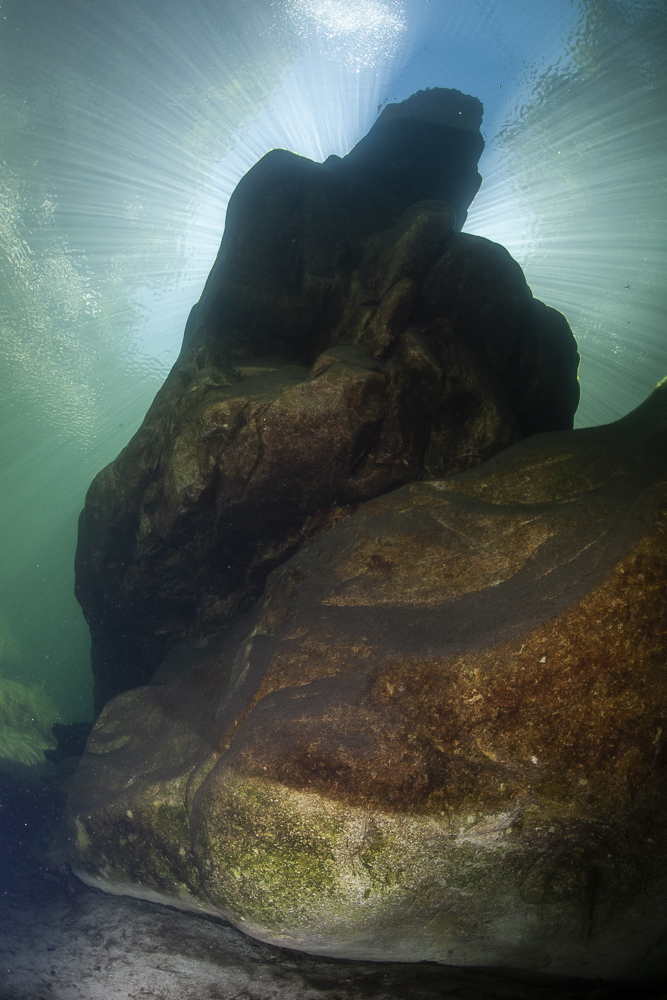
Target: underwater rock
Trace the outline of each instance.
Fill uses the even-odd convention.
[[[16,863],[19,858],[34,850],[46,848],[52,841],[57,817],[61,815],[64,798],[56,803],[57,795],[53,783],[54,767],[45,760],[45,755],[56,744],[51,731],[60,713],[40,686],[32,685],[28,686],[0,676],[0,876],[4,876]]]
[[[166,653],[180,640],[229,626],[262,594],[267,574],[305,544],[334,527],[361,503],[411,481],[456,473],[480,463],[528,434],[571,427],[578,400],[576,343],[563,316],[534,299],[518,265],[501,246],[459,231],[479,184],[481,104],[457,91],[433,90],[386,108],[366,137],[346,156],[318,164],[281,149],[270,152],[242,179],[230,200],[222,245],[201,299],[189,318],[180,357],[131,443],[92,483],[81,518],[76,563],[76,592],[91,630],[97,709],[116,693],[148,681]]]
[[[22,776],[32,768],[45,764],[44,753],[56,744],[51,728],[59,718],[59,711],[42,689],[36,685],[28,686],[6,678],[0,678],[0,770],[7,770]]]
[[[667,786],[667,633],[664,622],[667,567],[667,380],[634,413],[606,427],[535,435],[461,474],[407,485],[363,505],[327,534],[308,544],[269,576],[264,597],[250,613],[220,635],[188,639],[169,654],[151,686],[123,693],[108,704],[97,721],[73,783],[60,848],[81,879],[100,888],[222,916],[263,941],[319,954],[355,958],[521,968],[588,977],[653,977],[667,972]]]

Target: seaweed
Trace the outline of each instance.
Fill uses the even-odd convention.
[[[28,765],[40,764],[44,762],[44,751],[57,745],[51,731],[54,723],[59,720],[58,710],[41,688],[34,686],[29,686],[4,678],[0,678],[0,766],[7,761]]]

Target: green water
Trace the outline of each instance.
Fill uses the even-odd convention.
[[[221,237],[227,200],[239,178],[268,149],[281,145],[319,160],[346,152],[369,128],[380,106],[427,86],[455,87],[479,97],[485,105],[483,184],[465,229],[505,244],[520,262],[536,295],[565,312],[580,343],[582,398],[578,426],[611,421],[635,407],[667,371],[664,324],[667,214],[667,14],[664,2],[421,0],[243,0],[223,3],[206,0],[109,0],[103,6],[76,0],[2,0],[0,18],[0,676],[36,685],[53,699],[65,721],[91,716],[87,629],[72,593],[77,517],[92,476],[119,452],[138,425],[178,352],[187,312],[200,293]]]

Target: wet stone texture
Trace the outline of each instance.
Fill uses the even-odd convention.
[[[111,696],[148,681],[168,651],[184,638],[209,635],[231,624],[261,596],[268,574],[310,541],[318,539],[363,503],[410,482],[463,472],[535,432],[570,428],[578,399],[576,343],[563,316],[533,298],[519,267],[501,246],[460,231],[479,183],[481,104],[455,91],[433,90],[385,110],[367,136],[346,156],[317,164],[280,149],[270,152],[242,179],[230,201],[223,243],[203,294],[188,320],[182,353],[133,440],[91,485],[81,520],[76,566],[77,594],[90,626],[98,711]]]
[[[246,932],[273,945],[359,960],[427,961],[593,977],[649,979],[666,973],[666,778],[667,394],[665,382],[631,415],[606,427],[533,435],[468,471],[405,485],[365,504],[271,572],[258,605],[224,632],[187,639],[171,651],[149,685],[122,694],[105,705],[72,785],[60,849],[80,877],[94,886],[229,919]]]

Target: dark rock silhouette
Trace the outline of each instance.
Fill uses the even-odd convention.
[[[233,623],[262,593],[268,572],[353,513],[356,505],[422,478],[454,474],[480,463],[528,434],[570,428],[578,399],[576,343],[563,316],[534,299],[518,266],[502,247],[459,231],[479,184],[481,104],[457,91],[433,90],[386,109],[366,137],[346,156],[317,164],[280,149],[270,152],[242,179],[230,201],[223,243],[203,294],[188,320],[181,355],[137,434],[118,458],[93,481],[82,516],[76,562],[77,594],[90,626],[98,711],[111,695],[146,682],[169,650],[186,636],[204,636]]]

